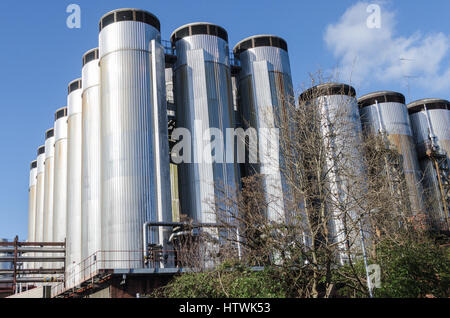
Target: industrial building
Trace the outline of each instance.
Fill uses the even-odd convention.
[[[230,51],[227,31],[221,26],[205,22],[191,23],[175,29],[169,41],[161,41],[160,22],[152,13],[137,9],[117,9],[100,18],[98,48],[90,49],[81,58],[81,77],[68,84],[67,106],[56,110],[54,127],[45,132],[45,145],[38,148],[37,158],[31,163],[29,188],[28,241],[0,241],[0,292],[19,295],[24,290],[29,297],[135,297],[167,282],[174,274],[190,270],[181,265],[175,242],[179,237],[203,231],[214,237],[221,237],[214,210],[227,209],[218,198],[222,192],[232,196],[237,194],[241,177],[257,173],[264,174],[263,185],[267,192],[280,199],[269,203],[267,219],[274,222],[283,222],[288,214],[283,200],[286,191],[281,170],[277,135],[267,134],[257,147],[262,150],[264,139],[277,146],[263,155],[271,159],[253,163],[228,162],[226,153],[206,151],[196,145],[212,139],[214,132],[226,136],[230,128],[255,128],[258,133],[277,126],[276,118],[282,116],[285,103],[295,103],[287,41],[275,35],[257,35],[242,40]],[[369,94],[358,99],[355,88],[343,83],[325,83],[301,93],[299,100],[329,117],[341,115],[348,135],[339,135],[329,143],[329,166],[336,165],[336,149],[343,150],[352,161],[343,163],[359,174],[364,174],[363,155],[357,146],[361,131],[385,135],[391,147],[401,154],[412,207],[415,212],[427,211],[433,228],[448,229],[448,207],[450,203],[448,173],[450,104],[447,100],[427,99],[406,105],[403,94],[386,91]],[[172,148],[179,137],[173,134],[176,128],[186,128],[193,134],[189,149],[193,161],[177,163]],[[332,210],[331,235],[338,240],[348,234],[337,211]],[[334,174],[331,188],[339,199],[349,186],[344,176]],[[324,136],[332,135],[334,128],[322,122]],[[353,243],[342,244],[341,263],[346,263],[344,251]],[[359,214],[355,207],[354,218]]]

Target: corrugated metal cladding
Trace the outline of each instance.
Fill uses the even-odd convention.
[[[29,207],[28,230],[28,241],[33,243],[35,236],[35,230],[34,225],[35,227],[36,209],[36,196],[37,174],[37,161],[33,161],[30,166],[29,189]]]
[[[45,163],[44,186],[44,208],[43,231],[43,242],[53,242],[53,220],[54,188],[54,146],[55,142],[54,133],[54,127],[46,131],[45,152]],[[43,267],[47,268],[53,264],[50,263],[45,263]]]
[[[102,148],[102,250],[106,251],[104,257],[110,260],[105,266],[115,268],[139,268],[144,266],[143,253],[142,226],[147,221],[171,221],[170,177],[167,120],[164,74],[164,52],[160,42],[160,33],[156,28],[146,23],[131,21],[120,21],[102,28],[99,37],[101,80]],[[152,232],[152,243],[163,244],[167,249],[169,234],[168,229]]]
[[[330,216],[330,229],[329,234],[331,239],[338,243],[340,254],[340,261],[343,265],[348,261],[347,250],[357,250],[360,246],[359,228],[346,229],[346,222],[355,222],[359,216],[359,202],[353,198],[362,198],[367,187],[364,181],[365,171],[363,157],[361,150],[361,135],[362,129],[357,101],[352,93],[340,95],[338,92],[331,95],[324,93],[314,94],[309,102],[309,107],[314,107],[319,110],[321,125],[321,132],[324,137],[325,147],[327,151],[326,159],[327,169],[329,170],[330,190],[334,195],[327,209]],[[334,87],[345,87],[341,84],[323,84],[311,89],[320,92],[333,91]],[[348,180],[345,175],[361,176],[361,179]],[[349,193],[355,195],[350,198]],[[350,92],[355,91],[351,87]],[[335,136],[333,139],[327,136]]]
[[[37,173],[36,196],[36,208],[35,231],[35,242],[43,242],[44,213],[45,184],[45,146],[41,146],[38,150],[37,163]],[[40,263],[35,263],[38,269],[41,265]]]
[[[36,197],[37,175],[37,161],[33,161],[31,164],[30,169],[29,192],[29,204],[28,227],[28,241],[32,243],[35,239],[35,230],[36,208]],[[28,263],[26,268],[34,268],[34,263]]]
[[[81,216],[82,220],[81,231],[81,256],[82,260],[86,260],[95,253],[101,250],[101,122],[100,89],[100,75],[99,60],[98,57],[88,61],[84,58],[86,62],[82,69],[82,159],[82,191]],[[98,56],[98,48],[87,52],[84,57],[89,56],[96,52],[95,56]],[[100,255],[96,255],[98,260]]]
[[[54,128],[51,129],[46,132],[45,151],[45,175],[44,186],[45,190],[44,203],[44,223],[43,228],[44,234],[43,236],[44,242],[53,242],[53,206],[54,202],[53,198],[54,190],[54,146],[55,142],[54,133]]]
[[[439,147],[441,151],[447,154],[447,160],[449,160],[450,148],[450,112],[448,109],[448,101],[435,99],[426,99],[408,104],[412,129],[419,159],[419,163],[423,173],[423,182],[425,194],[426,204],[430,214],[432,226],[439,228],[446,228],[446,217],[437,176],[436,170],[432,161],[428,159],[426,154],[427,144],[431,144],[431,136],[434,136],[434,141]],[[418,111],[411,110],[422,105],[422,110]],[[423,109],[423,105],[427,105],[427,110]],[[439,104],[439,107],[432,107]]]
[[[174,69],[175,83],[175,99],[177,110],[177,127],[187,128],[192,134],[191,163],[181,163],[179,171],[181,210],[196,222],[216,222],[215,208],[226,209],[230,212],[228,207],[223,206],[222,190],[226,196],[235,196],[237,180],[237,165],[233,163],[226,163],[226,147],[221,154],[216,148],[213,156],[212,151],[203,150],[213,137],[203,136],[211,128],[215,128],[221,131],[223,137],[225,138],[227,128],[233,128],[233,106],[230,69],[228,51],[228,44],[222,37],[206,34],[199,34],[184,37],[176,41],[177,62]],[[201,121],[201,125],[196,125],[196,121]],[[203,148],[197,145],[203,143]]]
[[[67,213],[67,158],[68,153],[67,136],[68,132],[67,121],[67,107],[64,107],[57,110],[55,114],[55,123],[54,125],[55,141],[54,172],[54,193],[53,216],[53,240],[56,242],[64,242],[66,239]],[[54,263],[54,265],[60,268],[64,266],[64,263]],[[62,257],[65,255],[56,255]]]
[[[55,155],[54,178],[54,203],[53,210],[54,208],[53,229],[53,239],[57,242],[62,242],[66,239],[67,191],[67,112],[67,108],[65,107],[58,110],[56,114],[60,113],[61,116],[55,116]]]
[[[423,200],[423,189],[421,183],[421,174],[414,141],[409,117],[407,108],[405,104],[400,102],[390,102],[389,97],[395,93],[380,94],[378,104],[364,105],[360,110],[362,125],[364,130],[373,134],[377,134],[381,131],[385,132],[392,148],[396,150],[401,155],[403,164],[403,171],[406,179],[412,211],[415,214],[424,212],[425,208]],[[359,104],[366,99],[364,96],[359,99]],[[386,94],[388,97],[388,102],[383,98]]]
[[[70,276],[76,280],[68,282],[69,286],[77,282],[79,271],[79,263],[81,263],[81,193],[82,187],[81,183],[82,161],[82,95],[81,79],[77,79],[69,84],[69,93],[67,98],[68,108],[67,106],[68,118],[68,132],[67,139],[68,143],[67,180],[67,215],[66,236],[67,240],[66,249],[66,270],[70,273],[75,273]],[[76,87],[73,83],[77,83]]]
[[[264,154],[264,145],[269,144],[279,149],[279,137],[275,134],[263,134],[262,128],[278,128],[278,122],[282,115],[282,111],[288,109],[287,103],[293,103],[293,90],[288,52],[278,47],[266,46],[253,47],[238,51],[239,43],[235,48],[235,55],[240,61],[242,69],[239,74],[239,109],[242,125],[246,128],[252,127],[258,130],[258,147],[260,151],[259,164],[246,164],[244,175],[248,175],[255,172],[267,175],[263,183],[271,202],[268,211],[268,219],[280,221],[285,220],[285,196],[288,192],[280,170],[282,159],[275,149],[270,149]],[[265,38],[267,36],[256,36],[249,39]]]

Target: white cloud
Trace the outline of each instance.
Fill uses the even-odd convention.
[[[450,49],[450,36],[443,33],[424,35],[419,31],[414,32],[406,37],[397,36],[395,32],[395,21],[396,15],[381,4],[381,28],[368,28],[366,21],[370,14],[366,10],[370,3],[364,2],[359,2],[347,10],[340,18],[338,22],[327,27],[324,38],[327,45],[339,62],[339,68],[342,78],[358,85],[367,86],[367,84],[397,82],[404,81],[406,76],[419,76],[416,78],[412,78],[413,84],[434,93],[443,92],[450,89],[450,67],[446,62]],[[415,23],[411,23],[412,28]]]

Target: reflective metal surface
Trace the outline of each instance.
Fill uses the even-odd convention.
[[[34,238],[35,242],[43,242],[44,234],[43,236],[44,226],[44,209],[45,187],[45,152],[37,156],[37,173],[36,196],[36,208],[35,231],[35,236]],[[36,263],[37,269],[43,265],[40,263]],[[42,146],[40,147],[46,147]]]
[[[177,127],[187,128],[192,135],[191,156],[192,163],[183,163],[179,165],[181,211],[197,222],[208,223],[216,222],[215,208],[220,208],[223,195],[230,197],[235,195],[237,181],[237,170],[234,162],[227,163],[225,148],[222,154],[217,149],[213,156],[211,151],[205,149],[212,140],[212,129],[218,129],[224,138],[227,134],[226,129],[233,128],[233,103],[228,49],[228,43],[220,37],[210,35],[200,34],[184,37],[176,42],[177,61],[174,69],[175,83],[175,100],[177,109],[176,114]],[[198,144],[204,144],[199,149]]]
[[[246,128],[252,127],[258,130],[258,149],[265,149],[267,144],[272,145],[273,149],[260,153],[258,164],[246,164],[241,174],[250,175],[256,172],[267,176],[262,181],[270,202],[268,209],[268,219],[279,221],[285,221],[285,202],[284,197],[287,192],[280,169],[280,164],[282,160],[279,155],[279,136],[264,129],[277,128],[283,110],[287,110],[286,103],[293,103],[293,91],[289,57],[287,51],[275,46],[261,46],[244,50],[236,57],[240,60],[241,70],[239,74],[239,109],[242,125]],[[265,36],[256,36],[240,41],[242,42]],[[235,54],[237,51],[238,43],[235,49]]]
[[[405,104],[394,102],[381,102],[379,103],[364,107],[360,109],[361,120],[364,130],[369,133],[374,134],[385,133],[390,143],[390,146],[394,149],[401,155],[403,164],[403,172],[406,179],[412,211],[415,214],[424,212],[425,208],[423,200],[423,189],[421,183],[421,174],[415,144],[413,138],[410,121],[407,108]],[[363,96],[360,100],[365,98]]]
[[[409,116],[419,159],[419,163],[423,174],[423,183],[425,194],[426,204],[430,214],[430,218],[433,227],[444,229],[448,229],[448,225],[446,225],[446,214],[438,178],[438,171],[436,168],[436,163],[427,155],[427,151],[430,153],[435,153],[447,159],[447,166],[449,162],[450,146],[450,111],[447,109],[434,109],[430,107],[417,112],[412,112]],[[418,106],[436,103],[448,103],[447,101],[438,99],[425,99],[408,104],[408,110]],[[443,174],[448,172],[441,170]],[[446,199],[448,203],[448,193]]]
[[[82,85],[83,89],[82,98],[82,195],[81,214],[82,220],[81,231],[82,235],[81,240],[82,249],[81,254],[81,259],[84,260],[96,252],[101,250],[101,142],[101,124],[100,101],[100,71],[98,59],[94,59],[83,66],[82,73]]]
[[[81,182],[82,160],[82,89],[75,89],[67,96],[68,110],[68,133],[67,137],[68,145],[67,178],[67,210],[66,243],[66,268],[69,272],[73,270],[78,271],[78,267],[81,260],[81,193],[82,187]],[[74,282],[77,283],[77,277]]]
[[[101,137],[102,157],[102,250],[111,251],[130,251],[143,250],[142,227],[146,221],[171,220],[170,178],[166,104],[164,74],[164,51],[160,43],[160,32],[148,24],[131,21],[123,21],[111,24],[103,28],[99,35],[101,92],[102,133]],[[140,259],[125,263],[120,260],[109,262],[108,266],[115,268],[139,268],[144,266],[143,254]],[[152,232],[152,243],[168,245],[169,232],[163,229],[158,233]]]

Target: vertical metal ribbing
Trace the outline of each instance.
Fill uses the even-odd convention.
[[[36,210],[35,229],[35,233],[34,242],[43,242],[44,215],[44,209],[45,187],[45,152],[43,152],[37,156],[37,173],[36,196]],[[42,266],[42,263],[38,262],[37,261],[36,266],[38,268]],[[45,146],[41,146],[40,149],[44,147],[45,150]],[[36,256],[40,256],[39,252]]]
[[[158,215],[170,212],[170,174],[168,156],[167,119],[165,98],[164,65],[161,61],[160,35],[158,30],[145,23],[130,21],[124,21],[111,24],[101,30],[99,38],[101,83],[101,103],[102,123],[101,128],[102,166],[102,247],[106,259],[105,266],[112,268],[139,268],[144,266],[143,253],[142,227],[145,222],[158,220]],[[164,126],[158,126],[159,137],[155,136],[155,125],[160,123],[165,115]],[[156,53],[156,69],[151,61]],[[157,151],[165,161],[156,158]],[[158,82],[155,87],[153,83],[155,78]],[[155,169],[155,165],[159,165],[159,172]],[[159,181],[162,188],[156,188]],[[165,151],[163,142],[167,143]]]
[[[285,107],[287,102],[291,102],[293,92],[289,57],[287,51],[278,47],[264,46],[250,48],[238,54],[242,69],[239,73],[239,110],[243,121],[258,131],[259,164],[246,164],[244,174],[252,174],[256,172],[268,175],[263,181],[263,185],[267,192],[271,202],[268,212],[268,219],[280,221],[287,220],[285,195],[289,192],[286,187],[281,169],[283,159],[273,147],[279,147],[279,137],[276,130],[283,111],[288,111],[290,107]]]
[[[36,167],[32,167],[30,170],[29,189],[29,208],[28,231],[28,240],[29,242],[33,242],[35,238],[35,230],[34,225],[35,227],[36,209],[36,200],[37,168],[37,163],[35,160]]]
[[[45,190],[44,203],[44,213],[43,236],[43,242],[53,242],[53,211],[54,197],[53,199],[54,191],[54,150],[55,140],[52,128],[51,133],[52,136],[46,138],[45,147],[45,171],[44,186]],[[44,267],[51,267],[52,263],[46,263]]]
[[[62,108],[58,111],[63,113],[62,117],[56,118],[54,127],[55,131],[55,141],[54,174],[54,189],[53,220],[53,240],[57,242],[64,242],[66,239],[67,213],[67,150],[67,108]],[[64,263],[55,263],[59,268],[63,267]]]
[[[450,111],[447,109],[429,109],[426,105],[421,111],[415,112],[409,115],[419,160],[419,164],[423,175],[423,184],[427,209],[428,209],[432,226],[436,228],[447,229],[448,225],[446,222],[447,215],[438,178],[436,167],[436,163],[427,155],[427,150],[431,150],[431,146],[438,146],[440,155],[449,160],[450,148],[450,129],[448,128],[450,124]],[[443,100],[429,99],[423,101],[423,105],[431,103],[449,103]],[[408,109],[412,104],[421,105],[420,101],[408,105]]]
[[[97,252],[96,256],[97,264],[101,264],[101,253],[97,253],[101,251],[101,122],[100,99],[100,75],[99,60],[95,59],[85,64],[82,70],[82,85],[83,89],[82,98],[82,202],[81,218],[82,220],[81,231],[81,257],[84,269],[82,268],[85,277],[91,274],[95,269],[93,255]]]
[[[204,34],[185,37],[176,41],[177,61],[175,68],[175,86],[177,113],[177,126],[186,128],[192,133],[192,163],[181,163],[180,168],[180,188],[181,210],[187,212],[192,219],[201,222],[216,222],[215,209],[221,200],[217,196],[222,192],[220,188],[224,188],[225,192],[235,189],[237,181],[236,166],[234,162],[227,164],[226,159],[225,147],[221,158],[215,156],[215,162],[212,162],[211,149],[205,148],[210,146],[211,137],[205,134],[213,131],[209,129],[218,129],[224,138],[228,135],[226,129],[233,128],[233,106],[227,42],[219,37]]]
[[[67,208],[66,245],[66,268],[69,278],[67,282],[69,287],[78,283],[80,279],[81,247],[81,194],[82,188],[81,184],[82,166],[82,89],[80,87],[70,92],[67,98],[68,104],[68,133],[67,138],[68,144],[67,177]]]
[[[28,230],[28,241],[32,243],[35,239],[35,230],[36,208],[36,196],[37,174],[37,163],[35,160],[32,164],[30,171],[29,190],[29,207]],[[34,268],[35,263],[29,263],[28,268]]]
[[[409,193],[411,206],[413,214],[421,213],[425,210],[423,199],[423,189],[420,181],[421,177],[420,169],[415,144],[414,145],[410,121],[406,105],[398,102],[377,102],[376,104],[364,106],[360,111],[363,127],[366,132],[372,134],[385,133],[391,146],[402,156],[403,169]]]

